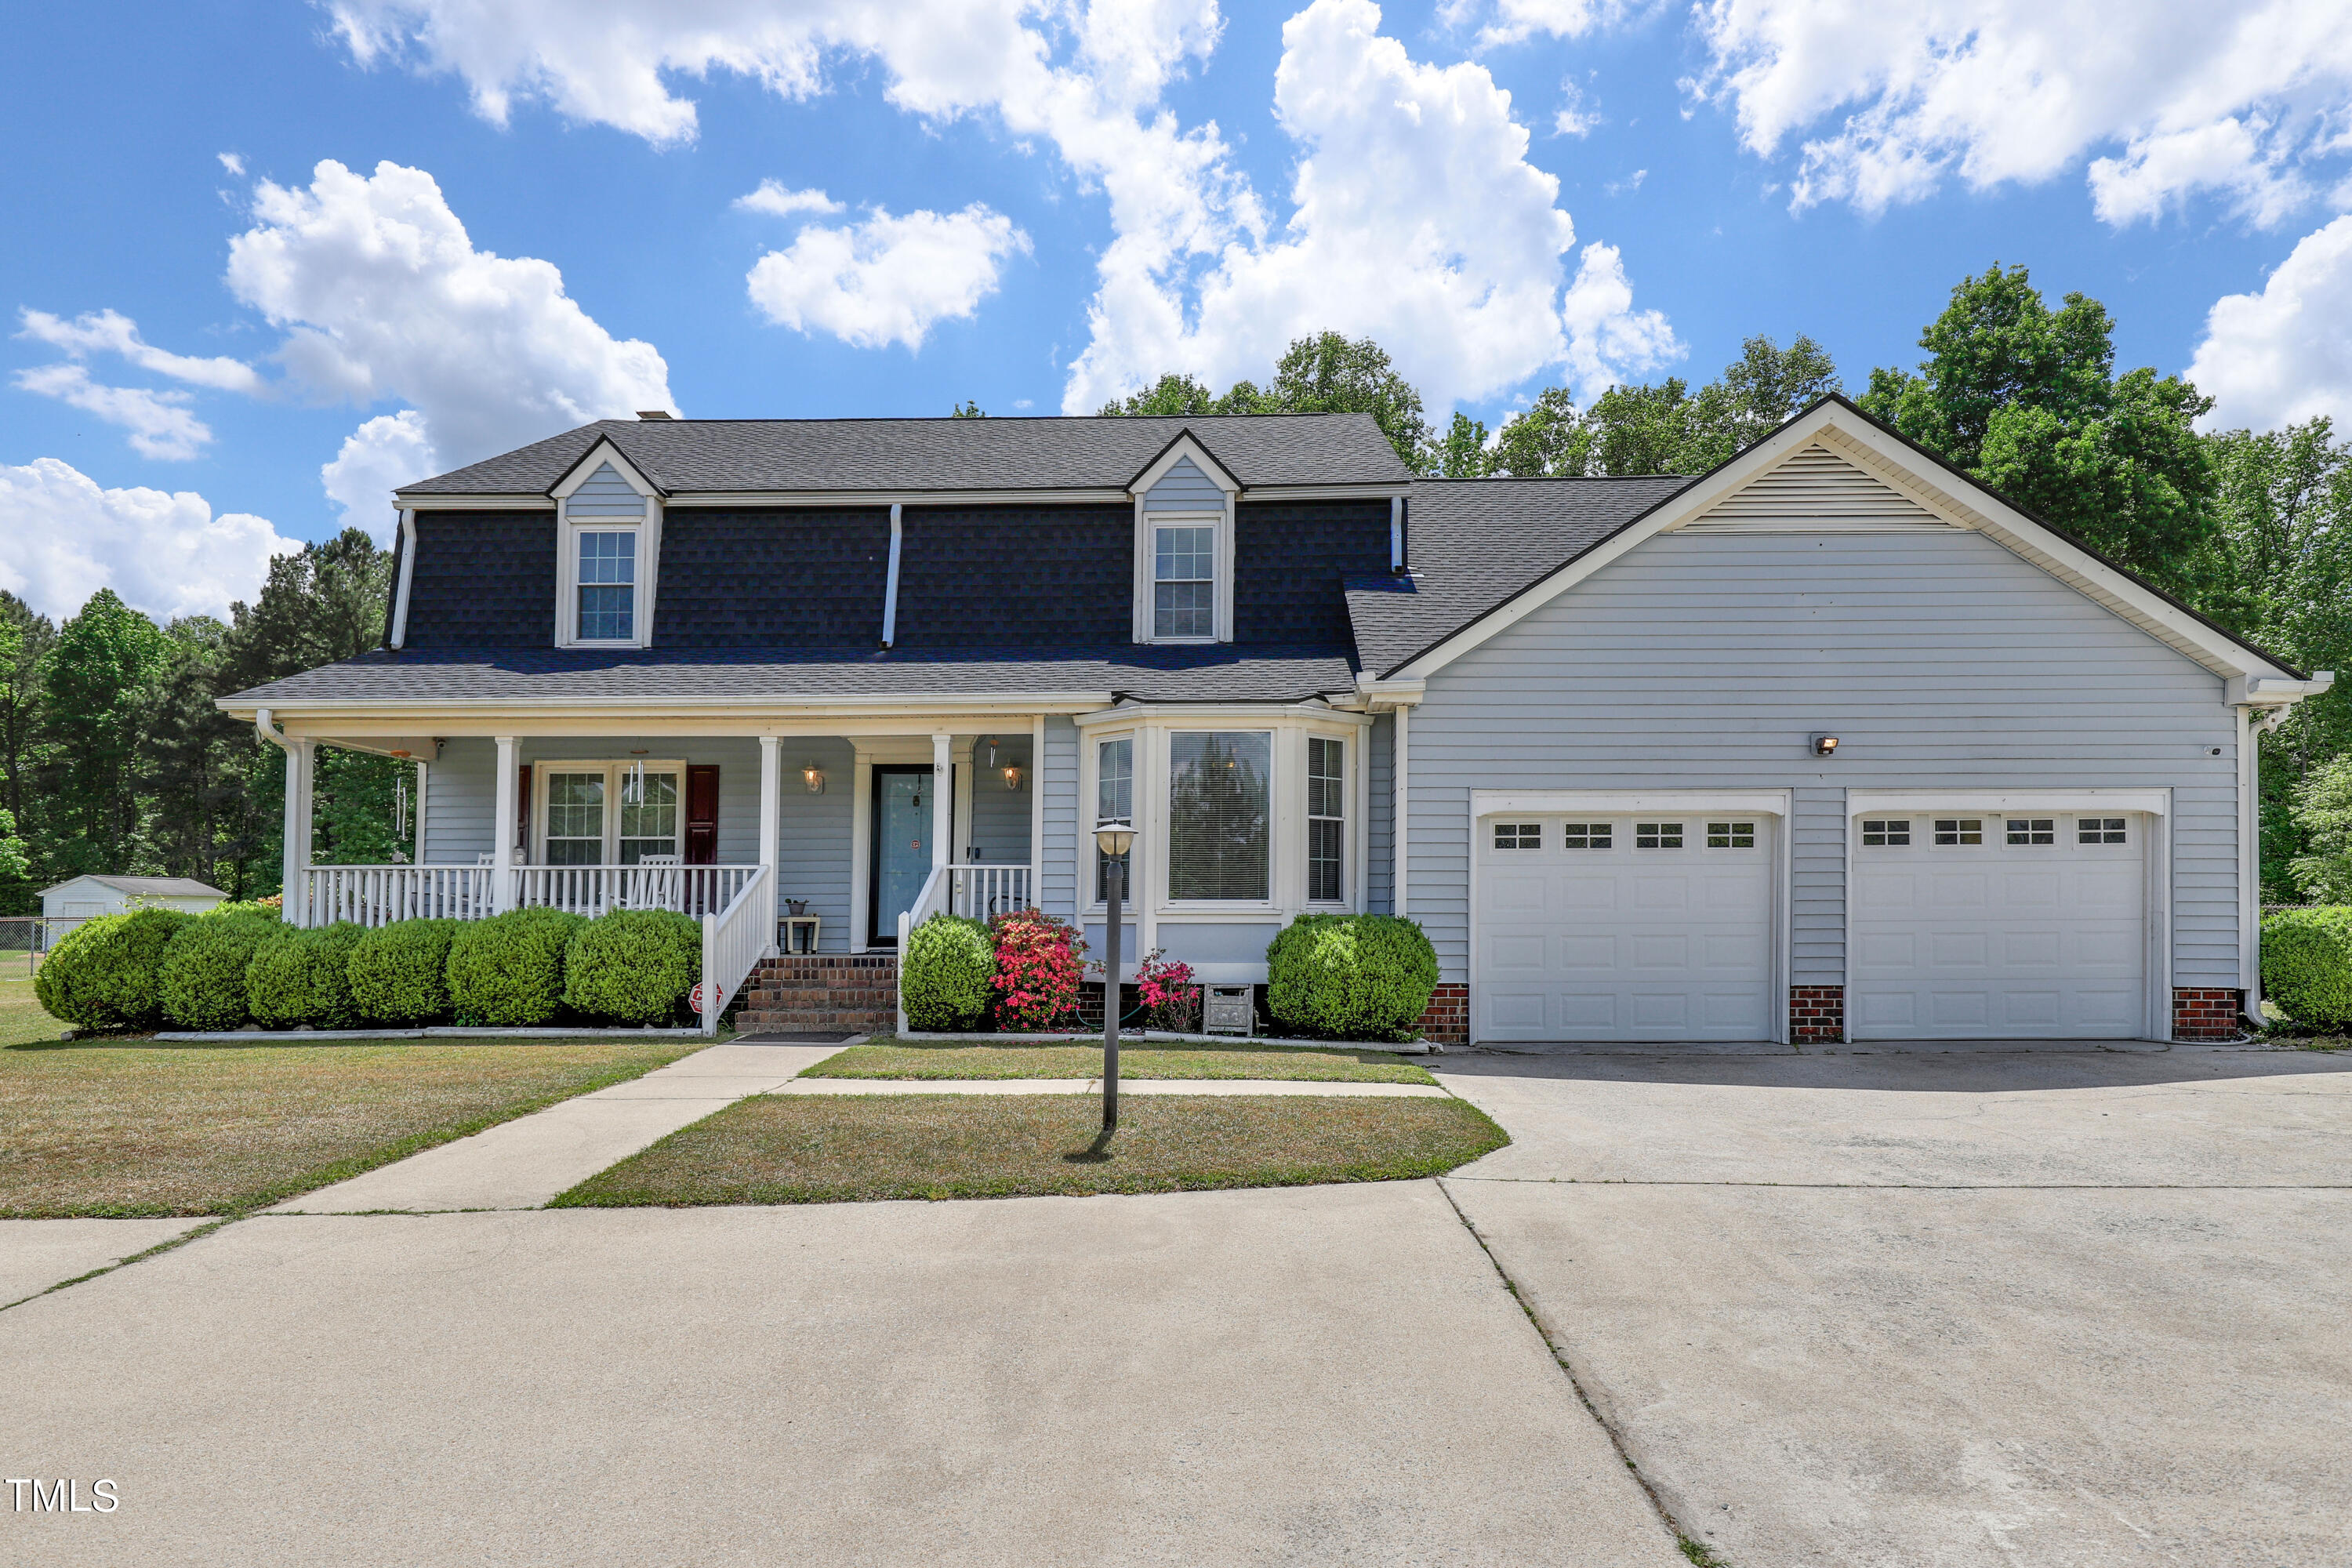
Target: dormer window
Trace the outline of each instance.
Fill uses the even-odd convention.
[[[1153,640],[1215,640],[1217,528],[1213,521],[1154,523]]]
[[[638,536],[637,530],[575,530],[578,552],[578,641],[634,643],[636,633],[636,561]]]
[[[662,521],[662,501],[651,484],[609,441],[599,442],[551,493],[558,505],[560,576],[556,637],[558,647],[641,647],[651,646]]]

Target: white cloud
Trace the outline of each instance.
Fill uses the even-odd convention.
[[[1169,368],[1217,377],[1260,374],[1290,337],[1326,327],[1378,336],[1436,404],[1501,388],[1570,359],[1562,300],[1573,230],[1550,178],[1525,163],[1527,134],[1482,67],[1421,67],[1379,33],[1380,13],[1368,0],[1319,0],[1289,21],[1276,107],[1302,149],[1290,221],[1278,235],[1213,122],[1185,131],[1162,100],[1170,82],[1213,50],[1223,26],[1214,0],[1099,0],[1080,9],[1022,0],[688,0],[653,9],[618,0],[509,0],[494,11],[472,0],[334,0],[337,30],[362,64],[410,61],[463,78],[480,113],[502,123],[520,100],[542,100],[571,119],[611,124],[665,145],[694,138],[696,110],[671,85],[725,69],[793,99],[823,92],[827,64],[841,58],[877,64],[890,102],[938,126],[987,113],[1012,137],[1049,144],[1083,185],[1104,195],[1112,235],[1098,252],[1089,346],[1070,370],[1063,406],[1084,410]],[[1583,9],[1601,21],[1640,7],[1601,0]],[[1584,363],[1607,363],[1606,331],[1587,340]]]
[[[241,155],[232,153],[224,152],[216,154],[218,161],[224,169],[232,176],[242,177],[246,172],[246,164]]]
[[[231,599],[251,599],[258,591],[271,556],[300,549],[299,542],[280,537],[267,520],[243,513],[215,515],[201,495],[142,488],[105,489],[67,462],[43,458],[22,467],[0,466],[0,512],[11,524],[0,531],[0,584],[53,619],[74,614],[99,588],[110,586],[131,605],[160,618],[199,614],[226,616]]]
[[[1479,42],[1487,47],[1516,43],[1539,33],[1557,37],[1574,38],[1621,24],[1633,16],[1654,8],[1652,0],[1495,0],[1492,21],[1480,29]],[[1449,19],[1458,19],[1467,5],[1449,8]]]
[[[1653,367],[1681,356],[1684,351],[1662,313],[1654,310],[1637,311],[1617,248],[1595,243],[1583,249],[1577,276],[1566,293],[1562,313],[1569,331],[1568,362],[1573,384],[1587,396],[1620,379],[1626,369]]]
[[[18,371],[13,379],[20,389],[55,398],[128,430],[131,446],[144,457],[163,460],[193,460],[212,438],[212,431],[187,410],[188,394],[113,386],[93,382],[85,367],[72,362]]]
[[[639,408],[673,407],[663,358],[649,342],[614,339],[566,294],[560,270],[548,261],[478,251],[429,173],[384,162],[368,177],[328,160],[318,164],[307,189],[262,183],[255,195],[256,226],[232,240],[227,279],[234,294],[289,332],[278,356],[298,385],[317,396],[364,404],[394,398],[409,405],[432,451],[459,466],[599,417],[625,416]]]
[[[2217,403],[2204,426],[2270,428],[2319,416],[2331,416],[2341,428],[2352,425],[2352,216],[2343,216],[2305,237],[2271,275],[2261,292],[2226,296],[2214,304],[2187,376]]]
[[[787,217],[798,213],[837,214],[844,210],[843,204],[829,198],[824,191],[817,189],[797,190],[789,189],[774,179],[764,179],[757,189],[739,198],[732,205],[736,209]]]
[[[1703,98],[1732,104],[1746,147],[1769,158],[1801,138],[1793,205],[1843,200],[1869,213],[1927,195],[1951,176],[1979,191],[2009,182],[2039,183],[2073,168],[2099,148],[2122,144],[2122,157],[2100,158],[2088,173],[2100,215],[2116,225],[2152,216],[2197,190],[2221,190],[2249,221],[2273,226],[2306,197],[2295,165],[2324,154],[2326,116],[2343,108],[2352,81],[2352,37],[2339,0],[2255,0],[2233,5],[2194,0],[1910,0],[1896,5],[1822,5],[1816,0],[1702,0],[1696,17],[1711,65],[1689,88]]]
[[[919,349],[929,329],[940,320],[971,318],[981,300],[995,290],[1003,259],[1030,248],[1029,237],[1003,216],[977,204],[949,215],[919,210],[898,217],[877,209],[864,222],[844,227],[805,226],[787,249],[767,253],[753,267],[746,279],[751,299],[769,320],[804,331],[825,331],[859,348],[883,348],[894,342]]]
[[[1554,133],[1582,138],[1601,121],[1598,111],[1588,106],[1580,89],[1570,79],[1561,84],[1561,105],[1556,112],[1554,120]]]
[[[390,491],[436,474],[444,469],[417,410],[404,409],[399,414],[369,419],[343,442],[337,457],[320,468],[321,482],[331,500],[341,509],[343,523],[365,528],[379,542],[388,542],[395,521]]]
[[[92,353],[113,353],[142,370],[208,388],[254,394],[263,391],[263,382],[251,366],[229,357],[198,358],[173,353],[143,342],[133,321],[110,309],[83,314],[69,321],[47,312],[26,309],[20,311],[22,329],[18,335],[61,348],[78,360]]]

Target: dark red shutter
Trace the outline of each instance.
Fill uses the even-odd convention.
[[[718,827],[719,788],[719,767],[715,764],[690,764],[687,771],[687,821],[684,860],[688,864],[716,864],[718,857]]]
[[[528,763],[518,767],[517,814],[515,826],[518,864],[528,858],[530,841],[530,815],[532,793],[532,767]]]

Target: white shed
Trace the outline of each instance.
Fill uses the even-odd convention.
[[[49,937],[52,943],[85,918],[124,912],[142,907],[161,907],[192,912],[209,911],[229,897],[220,889],[189,878],[83,875],[42,890],[43,914],[50,920]]]

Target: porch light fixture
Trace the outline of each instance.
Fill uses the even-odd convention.
[[[816,763],[811,762],[804,764],[803,771],[805,787],[808,793],[814,795],[822,795],[824,791],[825,779],[823,772]]]
[[[1107,820],[1097,823],[1095,837],[1099,851],[1109,859],[1104,869],[1106,907],[1105,1013],[1102,1135],[1105,1140],[1118,1129],[1118,1045],[1121,995],[1119,980],[1123,858],[1129,854],[1135,834],[1130,821]]]
[[[1017,793],[1021,791],[1024,785],[1023,770],[1017,765],[1007,765],[1003,770],[1004,788],[1009,792]]]
[[[1816,756],[1828,757],[1834,754],[1840,743],[1839,737],[1825,733],[1814,733],[1809,737],[1811,752]]]

